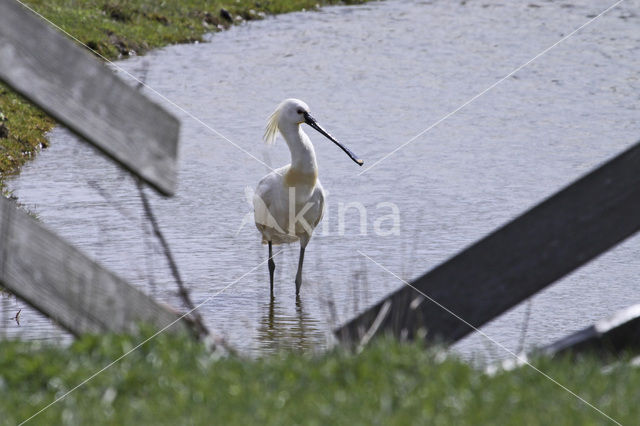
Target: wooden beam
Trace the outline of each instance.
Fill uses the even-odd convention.
[[[178,319],[179,315],[167,307],[159,305],[147,296],[95,262],[24,213],[18,210],[11,201],[0,196],[0,284],[75,335],[84,333],[113,332],[133,332],[138,323],[146,323],[161,329]],[[182,318],[170,329],[184,331],[189,329],[188,321]]]
[[[0,79],[125,168],[164,195],[174,195],[177,179],[177,168],[176,164],[179,123],[176,118],[116,77],[114,73],[90,54],[15,1],[0,1]]]
[[[586,353],[596,354],[605,357],[618,355],[627,351],[638,351],[640,347],[640,305],[634,305],[616,313],[611,317],[597,322],[593,325],[557,341],[552,344],[542,348],[539,353],[549,356],[578,355]]]
[[[461,252],[416,280],[413,286],[477,328],[609,249],[640,229],[640,142],[629,149]],[[408,285],[401,288],[336,331],[337,337],[344,342],[358,342],[376,322],[377,332],[412,339],[420,329],[427,331],[427,340],[450,344],[469,334],[473,329],[429,300],[419,301],[422,296]],[[386,303],[391,304],[383,318],[378,314]]]

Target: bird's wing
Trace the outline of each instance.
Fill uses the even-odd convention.
[[[271,212],[274,191],[271,190],[272,186],[264,183],[264,179],[259,183],[258,187],[253,196],[254,218],[255,222],[260,230],[260,225],[268,228],[272,228],[281,233],[285,233],[278,224]]]
[[[321,220],[324,214],[324,191],[319,181],[316,184],[316,186],[312,199],[314,203],[317,207],[318,212],[315,216],[316,220],[314,221],[313,226],[315,228]]]

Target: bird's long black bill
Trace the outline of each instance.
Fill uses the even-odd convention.
[[[307,113],[305,116],[305,122],[310,126],[329,139],[333,142],[340,148],[357,164],[361,166],[364,164],[363,160],[359,159],[355,154],[339,142],[318,124],[316,120],[311,116]]]

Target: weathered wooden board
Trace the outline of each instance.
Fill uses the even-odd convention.
[[[593,325],[557,341],[552,344],[540,349],[540,353],[550,356],[569,355],[578,355],[584,353],[590,353],[605,356],[614,356],[627,351],[638,351],[640,347],[640,305],[634,305],[616,313],[611,317],[597,322]]]
[[[177,313],[156,303],[150,298],[95,262],[48,230],[25,213],[17,210],[11,201],[0,196],[0,284],[75,335],[87,332],[132,332],[137,323],[147,323],[161,329],[180,317]],[[188,330],[188,324],[186,320],[179,320],[170,330]]]
[[[640,142],[626,151],[469,247],[416,280],[412,285],[475,327],[479,327],[615,245],[638,230],[640,225]],[[401,288],[336,331],[338,338],[346,342],[359,341],[375,322],[379,312],[388,301],[392,304],[382,319],[378,318],[377,333],[389,333],[399,337],[413,338],[420,329],[427,330],[427,341],[454,342],[473,331],[471,327],[428,300],[412,304],[414,300],[422,298],[417,291],[407,286]]]
[[[176,118],[116,77],[113,72],[84,50],[15,1],[1,0],[0,5],[0,79],[66,126],[164,195],[173,195],[177,180],[177,168],[176,164],[179,123]]]

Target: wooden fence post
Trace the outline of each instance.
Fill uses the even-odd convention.
[[[640,229],[640,142],[477,242],[414,281],[413,286],[477,328],[614,246]],[[427,331],[427,341],[450,344],[473,332],[472,328],[429,300],[411,304],[415,300],[423,297],[408,285],[401,288],[343,326],[336,331],[337,338],[345,342],[358,342],[377,321],[377,333],[387,333],[399,337],[414,338],[419,328]],[[378,313],[390,303],[384,316]]]
[[[119,79],[103,64],[14,1],[0,0],[0,79],[51,115],[127,170],[164,195],[172,195],[175,190],[177,175],[176,157],[179,129],[179,120]],[[175,322],[174,330],[190,330],[190,322],[168,307],[159,304],[89,258],[14,206],[9,200],[0,196],[0,284],[75,335],[87,332],[131,332],[142,322],[162,329]]]
[[[594,324],[540,349],[538,353],[549,356],[555,356],[570,355],[574,356],[585,353],[595,353],[604,357],[617,355],[629,351],[640,349],[640,305],[634,305],[615,313],[610,317],[598,321]]]
[[[0,284],[75,335],[90,332],[132,332],[138,323],[147,323],[158,328],[163,328],[179,317],[177,313],[156,303],[152,299],[100,265],[35,221],[27,214],[15,208],[14,203],[0,196]],[[174,329],[183,330],[188,329],[186,321],[178,321]]]
[[[0,1],[0,79],[6,83],[130,172],[137,176],[164,195],[173,195],[177,181],[176,157],[179,123],[176,118],[117,78],[112,71],[80,47],[27,10],[16,1]]]

